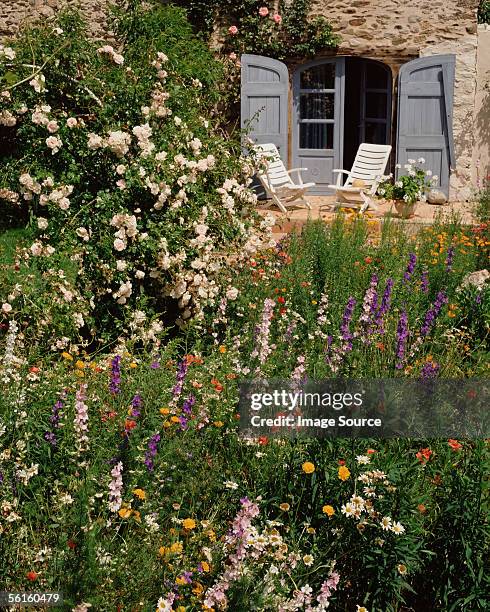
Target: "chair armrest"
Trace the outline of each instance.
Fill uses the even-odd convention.
[[[298,177],[298,183],[299,185],[303,185],[303,179],[302,181],[301,171],[305,171],[308,169],[303,167],[297,167],[299,168],[294,168],[287,171],[289,175],[294,172],[296,172]]]
[[[350,172],[343,169],[333,169],[332,172],[334,173],[338,173],[336,184],[336,186],[341,187],[341,175],[342,173],[348,175],[350,174]]]

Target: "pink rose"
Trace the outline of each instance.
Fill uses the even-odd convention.
[[[234,35],[236,35],[238,33],[238,29],[235,25],[231,26],[230,27],[228,30],[229,34]]]
[[[267,7],[261,7],[258,12],[261,17],[266,17],[269,13],[269,11]]]
[[[276,13],[273,17],[273,19],[276,24],[280,24],[282,22],[282,18],[281,15],[277,14]]]

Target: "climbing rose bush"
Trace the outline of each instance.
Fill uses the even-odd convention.
[[[110,46],[88,41],[84,22],[76,12],[63,12],[55,22],[46,22],[26,31],[11,47],[0,47],[0,206],[11,221],[28,221],[33,241],[17,256],[16,266],[35,266],[43,276],[58,276],[60,305],[56,317],[48,304],[40,337],[58,332],[62,318],[65,336],[89,338],[97,333],[102,340],[116,334],[117,321],[128,325],[132,332],[146,325],[146,340],[154,340],[165,324],[179,324],[202,316],[203,307],[213,304],[220,292],[218,278],[221,268],[261,247],[261,229],[250,212],[257,199],[248,186],[255,168],[241,153],[239,138],[223,137],[212,111],[218,101],[223,69],[191,32],[183,12],[178,9],[131,2],[128,12],[115,12],[113,26],[117,41]],[[18,289],[12,299],[11,287],[1,299],[12,307],[7,316],[27,316],[23,290]],[[68,261],[74,272],[69,283],[63,271]]]

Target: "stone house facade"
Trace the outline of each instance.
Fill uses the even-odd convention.
[[[479,0],[336,0],[313,0],[311,16],[322,16],[328,19],[343,39],[338,49],[320,54],[314,61],[303,66],[291,63],[286,66],[288,77],[286,97],[288,108],[286,124],[282,129],[288,130],[288,164],[302,165],[300,151],[301,139],[308,141],[307,146],[339,147],[332,158],[339,167],[347,167],[359,142],[365,140],[382,141],[393,146],[392,167],[399,156],[400,123],[412,122],[412,131],[422,129],[417,122],[417,109],[435,114],[425,121],[431,125],[439,124],[445,140],[442,156],[426,154],[438,172],[438,163],[447,164],[447,192],[451,200],[468,199],[476,182],[476,168],[480,177],[490,174],[490,97],[487,90],[490,71],[490,31],[477,24],[476,12]],[[51,18],[60,6],[67,3],[79,6],[87,14],[95,37],[107,36],[105,9],[110,0],[2,0],[0,7],[0,37],[14,36],[21,22],[34,17]],[[428,99],[437,82],[442,80],[441,95],[406,113],[400,105],[399,86],[405,73],[407,82],[424,94],[424,82]],[[441,57],[442,64],[437,68],[427,63],[426,77],[417,76],[419,70],[416,63],[409,71],[409,63],[417,58],[432,58]],[[301,112],[319,117],[323,112],[333,117],[320,127],[301,126]],[[300,102],[305,80],[316,81],[320,78],[326,79],[318,93]],[[425,146],[429,149],[433,141],[429,139]],[[274,2],[263,2],[272,8]]]

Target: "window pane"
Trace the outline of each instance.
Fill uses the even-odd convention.
[[[372,123],[366,122],[365,127],[365,142],[373,144],[386,144],[386,123]]]
[[[386,89],[388,86],[388,70],[384,67],[378,64],[371,62],[366,62],[366,87],[371,88]]]
[[[301,74],[301,78],[300,89],[334,89],[335,85],[335,63],[326,63],[303,71]]]
[[[365,112],[367,118],[386,118],[387,114],[387,94],[381,93],[366,92],[366,114]]]
[[[334,103],[335,95],[332,93],[325,93],[317,94],[312,93],[308,94],[301,94],[300,101],[300,119],[334,119]]]
[[[300,149],[333,149],[333,138],[334,124],[310,124],[300,123]]]

